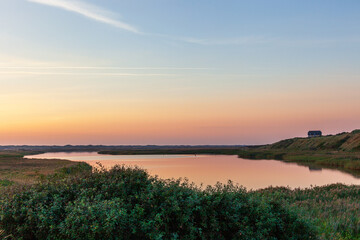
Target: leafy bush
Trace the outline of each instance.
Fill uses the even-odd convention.
[[[234,185],[230,182],[226,185],[219,184],[202,190],[186,181],[174,180],[161,180],[155,177],[150,177],[146,171],[136,168],[129,168],[122,166],[117,166],[107,171],[103,170],[70,177],[60,180],[50,180],[37,185],[25,191],[1,199],[0,228],[5,230],[6,234],[12,234],[15,238],[28,239],[315,239],[315,233],[307,220],[298,219],[296,212],[282,206],[279,201],[271,200],[248,193],[242,188]]]

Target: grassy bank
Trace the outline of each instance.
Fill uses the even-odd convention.
[[[322,167],[333,168],[348,172],[356,176],[360,176],[360,130],[355,130],[350,133],[343,133],[335,135],[330,135],[321,137],[307,138],[295,138],[283,140],[275,143],[263,146],[245,147],[241,148],[238,154],[239,157],[249,159],[272,159],[290,162],[295,162],[302,165]]]
[[[282,150],[286,149],[290,151],[344,151],[349,152],[360,151],[360,130],[356,130],[349,132],[340,133],[335,135],[330,135],[318,137],[306,138],[295,138],[283,140],[267,146],[272,149],[282,149]]]
[[[0,151],[0,188],[11,185],[15,183],[24,184],[30,184],[35,183],[38,179],[50,174],[53,174],[63,168],[71,167],[76,165],[78,163],[74,162],[65,160],[57,160],[35,159],[28,159],[22,158],[26,155],[36,154],[39,152],[11,151]]]
[[[348,172],[356,176],[360,176],[360,152],[348,152],[330,151],[326,152],[322,151],[295,151],[281,150],[261,148],[245,148],[238,152],[238,156],[241,158],[252,159],[271,159],[280,160],[288,162],[294,162],[303,165],[309,166],[324,167],[336,169]]]

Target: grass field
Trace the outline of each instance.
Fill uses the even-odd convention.
[[[253,194],[278,201],[298,212],[300,217],[308,221],[312,221],[317,230],[319,239],[329,240],[327,239],[352,240],[360,239],[360,186],[348,186],[340,184],[333,184],[326,186],[309,188],[307,189],[297,189],[293,190],[283,187],[269,188],[255,191]]]
[[[0,188],[11,185],[15,183],[26,184],[31,184],[43,176],[55,173],[58,170],[65,167],[70,167],[75,165],[78,163],[74,162],[65,160],[57,160],[35,159],[27,159],[23,158],[23,156],[32,154],[36,154],[37,152],[10,151],[9,151],[0,151]]]

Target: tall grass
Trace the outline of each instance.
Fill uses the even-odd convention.
[[[269,188],[253,192],[255,195],[279,201],[283,204],[299,211],[301,218],[313,221],[317,229],[320,238],[325,240],[330,239],[347,239],[351,240],[360,239],[360,186],[348,186],[340,184],[335,184],[322,187],[315,187],[307,189],[297,189],[293,190],[286,188]]]

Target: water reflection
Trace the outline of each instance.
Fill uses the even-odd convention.
[[[333,183],[356,184],[360,184],[360,180],[349,174],[334,170],[300,166],[293,163],[286,163],[274,160],[248,160],[239,158],[236,156],[212,155],[117,155],[100,155],[96,153],[46,153],[28,157],[36,158],[66,159],[76,161],[83,161],[95,166],[98,161],[106,167],[111,167],[117,164],[123,164],[131,166],[136,165],[148,170],[150,174],[157,175],[162,178],[187,178],[197,184],[213,185],[219,182],[226,183],[229,179],[248,188],[256,189],[263,188],[270,186],[288,186],[292,188],[301,187],[319,186]]]

